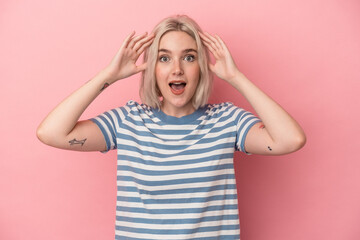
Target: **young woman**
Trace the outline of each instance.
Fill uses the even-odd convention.
[[[293,152],[301,148],[305,143],[305,134],[296,121],[280,106],[258,88],[239,71],[226,45],[219,36],[206,33],[189,17],[183,15],[166,18],[158,24],[150,35],[144,34],[136,36],[134,32],[127,37],[109,65],[88,82],[60,103],[44,120],[40,125],[37,132],[38,138],[46,144],[60,148],[81,151],[105,151],[118,149],[116,225],[115,232],[116,239],[239,239],[240,235],[235,178],[233,164],[233,152],[238,150],[248,154],[279,155]],[[142,71],[140,93],[143,103],[129,101],[125,106],[113,109],[89,120],[79,121],[80,116],[87,107],[103,90],[117,81],[128,77]],[[247,99],[257,113],[258,117],[228,102],[217,104],[207,104],[211,86],[213,73],[233,86]],[[144,63],[138,66],[134,63],[144,51]],[[212,53],[216,61],[214,65],[209,62],[208,50]]]

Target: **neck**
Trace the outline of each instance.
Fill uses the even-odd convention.
[[[191,104],[187,106],[179,107],[172,107],[168,106],[165,104],[164,103],[161,107],[161,110],[167,115],[179,118],[184,116],[192,114],[196,109]]]

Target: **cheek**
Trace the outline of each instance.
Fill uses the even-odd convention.
[[[166,72],[164,68],[156,66],[155,69],[155,74],[157,89],[159,95],[161,96],[162,94],[161,92],[167,87],[166,74]]]
[[[192,79],[194,79],[199,80],[200,78],[200,68],[197,64],[197,66],[194,66],[189,73],[191,74]]]
[[[155,71],[155,73],[156,79],[160,80],[163,79],[166,75],[166,69],[163,67],[156,66]]]

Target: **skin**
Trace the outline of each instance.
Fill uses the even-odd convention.
[[[159,53],[157,63],[155,69],[157,84],[163,97],[161,108],[165,114],[177,117],[188,115],[195,111],[195,109],[191,102],[199,81],[200,71],[197,52],[197,45],[193,38],[184,32],[178,31],[171,31],[162,36],[159,45]],[[181,80],[186,82],[185,91],[179,95],[172,93],[169,83],[175,80]],[[189,49],[194,49],[190,51]]]
[[[134,32],[127,36],[120,48],[110,63],[89,81],[66,98],[50,112],[37,129],[37,137],[44,143],[51,146],[64,149],[80,151],[102,151],[106,149],[106,144],[103,136],[97,125],[89,120],[79,121],[80,116],[94,99],[109,86],[115,82],[140,72],[146,69],[147,63],[136,65],[136,61],[146,48],[152,43],[154,36],[146,33],[136,36]],[[253,107],[262,122],[255,124],[248,132],[245,143],[246,151],[254,154],[269,155],[281,155],[296,151],[302,147],[306,141],[305,134],[297,122],[278,104],[256,86],[239,71],[225,43],[219,36],[206,33],[199,33],[203,43],[215,58],[215,63],[209,63],[209,69],[214,72],[217,76],[230,84],[242,94]],[[194,111],[190,103],[198,81],[198,66],[196,62],[188,62],[189,58],[185,58],[183,50],[189,47],[195,47],[192,40],[182,33],[167,33],[160,43],[160,47],[169,50],[169,62],[157,62],[156,73],[159,87],[164,98],[162,110],[167,114],[177,117],[189,114]],[[173,77],[181,78],[188,82],[183,96],[179,95],[175,97],[170,95],[168,83]]]
[[[41,123],[37,130],[37,135],[38,139],[47,145],[63,149],[79,151],[102,151],[106,149],[106,143],[101,131],[96,124],[89,120],[79,121],[81,115],[94,99],[110,85],[117,81],[121,80],[142,71],[146,68],[147,64],[143,63],[136,66],[136,61],[144,51],[153,41],[154,35],[145,33],[135,37],[135,32],[133,32],[126,37],[118,51],[110,63],[90,80],[66,98],[51,111]],[[79,140],[87,139],[83,144],[72,144],[74,139]]]
[[[306,141],[306,136],[299,124],[283,108],[249,80],[244,74],[239,71],[224,41],[217,35],[212,36],[211,34],[198,32],[204,44],[214,56],[215,60],[215,64],[209,63],[209,68],[220,78],[226,81],[230,84],[242,94],[255,110],[262,122],[255,124],[249,131],[245,143],[245,148],[247,152],[264,155],[280,155],[290,153],[298,150],[303,147]]]

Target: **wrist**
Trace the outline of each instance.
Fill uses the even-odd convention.
[[[106,68],[102,70],[96,75],[104,81],[104,83],[108,83],[110,85],[115,82],[117,81],[116,77],[111,74],[111,72]]]
[[[244,77],[244,74],[239,71],[236,71],[228,80],[229,83],[233,85],[237,82],[241,80],[240,79]]]

